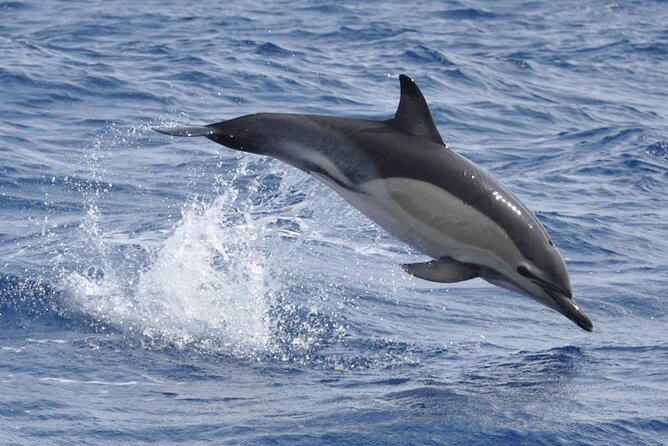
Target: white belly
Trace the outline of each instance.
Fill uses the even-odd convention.
[[[500,272],[517,263],[522,257],[519,251],[506,232],[492,220],[471,206],[440,188],[426,182],[399,177],[373,180],[360,185],[363,193],[355,193],[332,184],[325,180],[333,188],[345,199],[391,234],[413,247],[434,258],[449,257],[462,262],[486,266]]]

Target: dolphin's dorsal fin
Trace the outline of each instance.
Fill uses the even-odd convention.
[[[408,76],[400,74],[401,95],[399,105],[394,118],[388,121],[393,126],[406,133],[422,137],[441,145],[445,144],[437,128],[434,123],[430,110],[424,97],[416,83]]]

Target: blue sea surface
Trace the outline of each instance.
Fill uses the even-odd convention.
[[[8,445],[231,444],[342,444],[639,445],[668,444],[668,2],[662,1],[421,1],[416,2],[276,0],[266,2],[104,1],[0,1],[0,443]],[[454,284],[433,284],[406,275],[398,265],[427,259],[387,234],[313,178],[276,160],[235,152],[201,138],[171,138],[152,131],[152,126],[215,122],[254,112],[312,113],[375,119],[391,118],[398,104],[400,73],[408,74],[420,85],[446,143],[499,178],[537,213],[566,259],[576,300],[596,325],[593,333],[584,332],[564,317],[527,298],[477,280]]]

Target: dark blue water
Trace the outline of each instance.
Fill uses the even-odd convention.
[[[186,443],[191,444],[667,444],[668,428],[668,3],[661,1],[474,2],[317,2],[299,0],[264,2],[0,1],[0,443],[13,445]],[[258,111],[304,112],[381,119],[391,117],[398,102],[398,74],[407,73],[420,84],[447,144],[503,180],[541,219],[568,261],[575,297],[596,325],[593,333],[584,332],[562,316],[531,301],[478,280],[448,286],[428,283],[404,275],[398,264],[425,258],[397,242],[313,179],[278,162],[229,150],[202,139],[171,139],[152,131],[149,126],[213,122]]]

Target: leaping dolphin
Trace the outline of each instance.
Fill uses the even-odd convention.
[[[559,312],[587,331],[593,331],[592,322],[573,301],[570,281],[564,260],[540,222],[506,187],[484,170],[447,147],[435,125],[423,95],[414,81],[405,75],[400,75],[401,93],[399,105],[394,118],[382,121],[354,119],[302,114],[268,113],[254,114],[203,126],[156,128],[158,132],[174,136],[204,136],[217,143],[236,150],[270,156],[294,166],[319,179],[391,234],[434,259],[427,262],[402,265],[406,272],[424,280],[447,283],[459,282],[479,277],[493,284],[522,293]]]

